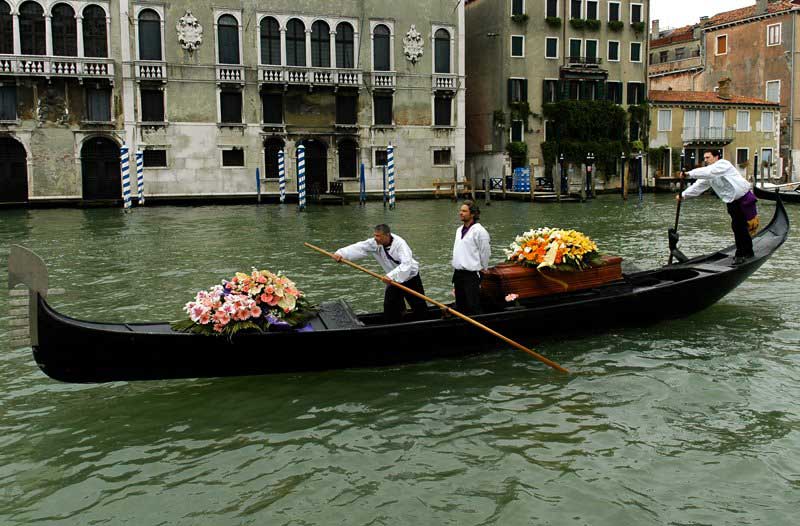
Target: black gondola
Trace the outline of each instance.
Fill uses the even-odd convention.
[[[784,202],[796,203],[800,202],[800,185],[793,189],[775,189],[765,188],[758,185],[754,185],[754,194],[759,199],[775,201],[780,197],[780,200]]]
[[[9,287],[24,283],[30,290],[30,334],[35,360],[46,375],[65,382],[96,382],[234,376],[386,366],[473,354],[498,348],[499,340],[457,318],[442,318],[438,309],[432,307],[429,319],[390,325],[383,324],[381,314],[355,315],[344,301],[323,304],[310,332],[240,333],[230,339],[173,331],[168,323],[101,323],[75,320],[59,313],[46,302],[47,270],[40,258],[26,249],[14,245],[9,258]],[[787,238],[790,223],[780,199],[771,222],[752,240],[756,256],[739,265],[733,265],[734,245],[713,253],[647,271],[624,274],[622,279],[595,288],[526,300],[523,304],[476,316],[476,320],[509,337],[525,343],[535,328],[536,336],[557,331],[568,335],[574,326],[599,330],[632,322],[649,323],[663,319],[683,317],[712,305],[758,269]]]

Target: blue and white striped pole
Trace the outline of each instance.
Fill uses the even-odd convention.
[[[284,203],[285,199],[286,191],[285,164],[285,153],[283,147],[278,153],[278,167],[279,181],[280,203]]]
[[[143,161],[143,153],[141,150],[137,150],[136,155],[137,183],[137,195],[138,205],[140,206],[144,205],[145,201],[144,194]]]
[[[298,179],[297,183],[298,187],[298,200],[299,210],[301,211],[305,210],[306,202],[305,164],[305,146],[300,144],[297,151],[298,161]]]
[[[394,210],[395,206],[395,175],[394,152],[394,148],[390,143],[387,150],[388,179],[389,193],[389,208]]]
[[[129,149],[125,144],[123,144],[120,149],[120,153],[122,176],[122,187],[124,203],[124,209],[131,209],[130,182]]]

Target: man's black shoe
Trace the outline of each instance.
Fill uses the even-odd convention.
[[[736,256],[733,261],[733,265],[736,266],[743,264],[749,260],[752,256]]]

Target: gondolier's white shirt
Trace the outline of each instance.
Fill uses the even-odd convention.
[[[384,247],[376,242],[374,238],[370,238],[364,241],[352,244],[337,250],[336,253],[346,259],[355,260],[371,255],[377,260],[389,278],[396,282],[403,283],[419,274],[419,264],[413,257],[412,252],[406,241],[396,234],[392,234],[392,242],[388,252],[389,258]]]
[[[452,265],[455,270],[462,270],[477,271],[488,268],[491,252],[489,232],[479,223],[473,223],[462,239],[461,233],[463,227],[459,226],[456,231],[453,250]]]
[[[750,184],[744,179],[730,162],[725,159],[721,159],[710,165],[689,171],[687,176],[698,179],[682,192],[682,198],[699,196],[710,187],[726,204],[734,201],[745,195],[750,189]]]

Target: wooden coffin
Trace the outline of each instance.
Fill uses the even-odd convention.
[[[610,282],[621,279],[622,275],[621,266],[622,258],[614,256],[602,256],[602,261],[597,265],[582,271],[563,271],[547,268],[539,269],[528,267],[513,263],[503,263],[482,272],[481,293],[482,300],[490,303],[503,304],[508,294],[517,294],[520,299],[549,295],[591,288]]]

